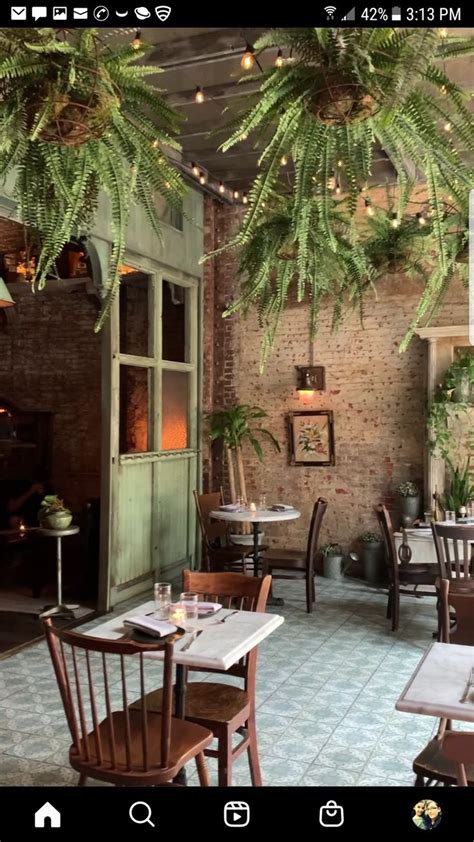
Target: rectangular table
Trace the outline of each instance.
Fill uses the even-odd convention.
[[[436,642],[429,647],[403,691],[395,706],[400,711],[468,722],[474,722],[474,701],[460,702],[466,688],[471,670],[474,666],[474,647],[462,645],[440,643]]]

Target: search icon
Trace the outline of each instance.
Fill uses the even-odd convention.
[[[132,804],[129,810],[129,814],[130,818],[134,823],[139,824],[143,824],[147,823],[154,827],[156,826],[151,820],[152,812],[151,807],[146,802],[138,801]],[[139,814],[143,812],[140,808],[143,807],[145,808],[145,818],[137,818],[135,814],[137,806],[139,809]]]

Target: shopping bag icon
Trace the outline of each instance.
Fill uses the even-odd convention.
[[[329,800],[326,804],[320,807],[319,816],[319,822],[322,827],[339,827],[343,825],[344,821],[344,810],[342,806],[338,805],[335,801]]]

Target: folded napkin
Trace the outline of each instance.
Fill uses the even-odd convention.
[[[124,626],[137,629],[155,637],[161,638],[177,631],[177,626],[173,624],[155,619],[145,615],[127,618],[123,622]]]
[[[198,602],[198,614],[202,616],[210,615],[215,613],[221,609],[222,605],[216,602]]]
[[[270,507],[271,512],[272,511],[282,511],[280,512],[289,511],[293,511],[294,507],[290,505],[284,504],[275,504]]]
[[[240,509],[240,505],[236,503],[231,503],[233,504],[228,504],[219,506],[219,510],[224,511],[237,511]]]

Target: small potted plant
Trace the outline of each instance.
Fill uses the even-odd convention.
[[[59,530],[67,529],[70,525],[72,521],[72,514],[70,510],[64,506],[63,501],[56,495],[46,495],[42,502],[38,517],[41,527],[46,529]]]
[[[342,568],[344,557],[344,551],[339,543],[331,543],[322,548],[323,564],[323,571],[324,577],[331,579],[342,579]]]
[[[420,506],[420,492],[418,487],[413,481],[407,481],[400,484],[397,489],[397,493],[399,497],[400,505],[400,513],[403,527],[409,527],[418,517]]]
[[[386,577],[385,563],[383,549],[383,543],[381,534],[368,531],[360,535],[358,539],[361,557],[364,567],[366,581],[374,583],[382,582]]]

